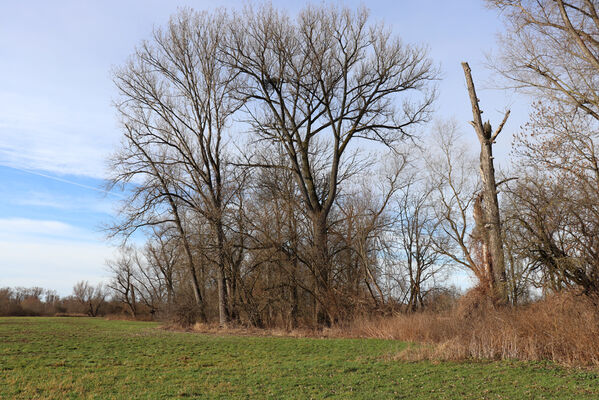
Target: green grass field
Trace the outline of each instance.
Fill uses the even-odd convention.
[[[368,339],[324,339],[218,336],[163,331],[154,323],[119,321],[85,318],[0,318],[0,399],[65,398],[127,399],[188,398],[280,398],[448,399],[599,399],[599,374],[592,371],[559,368],[550,365],[513,362],[487,362],[443,363],[394,361],[391,357],[406,345],[399,342]]]

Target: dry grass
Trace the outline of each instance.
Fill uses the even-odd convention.
[[[175,324],[162,327],[169,330],[182,330],[215,335],[312,337],[331,338],[343,337],[350,338],[373,338],[398,340],[424,344],[419,346],[410,346],[400,353],[397,358],[410,361],[426,359],[432,360],[503,359],[512,359],[534,361],[548,360],[567,366],[599,366],[599,300],[572,293],[556,294],[536,303],[516,308],[496,308],[481,291],[473,290],[461,298],[452,310],[440,312],[423,312],[411,314],[397,314],[391,317],[364,317],[355,319],[350,323],[320,330],[308,329],[287,330],[283,329],[263,329],[241,326],[220,327],[216,324],[196,324],[190,327],[183,327]]]
[[[88,315],[83,313],[70,313],[63,312],[59,313],[55,313],[54,316],[57,317],[88,317]]]
[[[221,327],[218,323],[198,323],[191,326],[185,326],[175,323],[164,324],[160,327],[165,330],[176,331],[193,332],[211,335],[226,336],[240,336],[263,337],[335,337],[344,336],[339,334],[338,330],[333,331],[329,329],[325,330],[303,329],[285,330],[287,329],[271,328],[267,329],[241,325],[236,325],[232,323],[225,327]]]
[[[431,346],[419,346],[406,349],[399,357],[406,360],[425,359],[460,360],[473,358],[478,359],[550,360],[564,365],[599,366],[599,309],[597,302],[587,297],[565,292],[527,306],[514,309],[496,309],[490,304],[478,300],[476,295],[466,295],[455,309],[446,314],[424,313],[408,315],[399,315],[389,318],[362,319],[354,321],[345,333],[354,336],[384,338],[431,344]]]
[[[106,315],[102,317],[107,320],[122,321],[140,321],[147,322],[154,321],[151,315],[142,314],[135,317],[132,316],[128,314],[120,313],[112,313],[110,314],[106,314]]]

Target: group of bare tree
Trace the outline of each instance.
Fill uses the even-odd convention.
[[[45,289],[38,287],[27,288],[21,287],[11,288],[5,287],[0,289],[0,316],[25,315],[44,315],[53,314],[59,299],[59,297],[55,291]]]
[[[510,114],[492,131],[490,123],[484,123],[469,66],[463,65],[474,118],[472,122],[481,145],[479,162],[460,138],[456,124],[448,122],[429,127],[438,71],[422,47],[406,44],[382,24],[368,22],[368,11],[309,5],[294,18],[270,6],[246,7],[242,13],[181,11],[138,47],[128,62],[113,73],[120,95],[116,104],[124,134],[122,145],[111,161],[112,187],[121,187],[128,196],[110,233],[130,240],[140,230],[148,235],[146,245],[124,247],[120,258],[109,263],[114,276],[109,286],[134,317],[140,308],[194,321],[243,322],[258,326],[326,325],[349,319],[360,312],[418,311],[444,286],[447,275],[457,268],[467,268],[498,304],[525,302],[533,285],[551,291],[577,286],[588,292],[599,290],[597,244],[599,179],[593,135],[599,103],[595,88],[598,19],[593,2],[580,0],[576,4],[559,1],[488,1],[503,12],[508,22],[502,54],[493,65],[509,80],[545,99],[517,139],[515,165],[501,177],[495,173],[492,146]]]
[[[590,0],[556,1],[497,1],[488,2],[501,10],[507,21],[507,29],[501,40],[502,50],[494,67],[507,85],[533,95],[536,100],[529,122],[515,138],[513,175],[519,178],[508,184],[505,218],[511,221],[509,232],[513,237],[509,253],[514,259],[515,271],[527,270],[541,281],[536,283],[546,292],[578,287],[588,294],[597,292],[599,282],[598,233],[599,167],[597,156],[598,145],[599,101],[597,86],[599,75],[599,3]]]
[[[0,288],[0,316],[43,316],[66,315],[86,315],[94,317],[109,312],[118,313],[120,308],[118,300],[108,305],[109,291],[105,290],[102,284],[93,285],[86,281],[81,281],[74,284],[72,296],[60,297],[57,292],[39,287],[26,288],[22,287],[9,288],[9,287]]]

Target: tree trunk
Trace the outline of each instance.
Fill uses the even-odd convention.
[[[130,284],[130,299],[131,297],[130,304],[129,304],[132,317],[135,319],[137,316],[136,297],[135,289],[133,284]]]
[[[226,258],[224,246],[225,238],[222,225],[217,224],[216,229],[218,258],[217,273],[218,306],[219,316],[219,324],[222,328],[227,325],[229,321],[229,314],[227,308],[227,304],[225,268],[225,262]]]
[[[196,273],[195,265],[191,264],[190,269],[190,273],[192,280],[192,286],[194,294],[195,301],[198,308],[200,320],[202,323],[207,321],[205,310],[205,305],[203,299],[199,282]],[[188,252],[188,262],[193,264],[193,259],[191,255],[191,249]]]
[[[298,303],[299,297],[298,292],[298,288],[294,278],[290,283],[291,287],[290,288],[291,293],[290,316],[290,329],[296,329],[298,326]]]
[[[174,200],[170,195],[168,199],[175,222],[183,244],[188,263],[189,272],[192,280],[192,286],[196,303],[198,307],[199,314],[201,322],[206,322],[207,318],[206,317],[205,306],[201,290],[196,271],[193,255],[190,244],[183,228],[183,224],[179,215],[178,207]],[[168,186],[162,178],[161,181],[164,189],[168,191]],[[157,171],[153,163],[152,165],[155,171]]]
[[[313,272],[315,280],[314,292],[316,297],[315,310],[315,322],[320,326],[330,326],[331,320],[330,309],[326,305],[332,299],[329,295],[330,261],[328,251],[328,236],[326,218],[325,214],[321,212],[313,214],[312,218],[313,238],[312,252]]]

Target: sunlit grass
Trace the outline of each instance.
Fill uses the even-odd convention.
[[[87,318],[0,318],[0,398],[95,398],[99,399],[164,398],[317,398],[502,399],[524,398],[537,399],[599,399],[599,378],[595,372],[563,369],[547,364],[504,362],[441,363],[396,361],[392,357],[406,345],[401,342],[369,339],[326,339],[218,336],[163,331],[154,323],[104,320]]]

